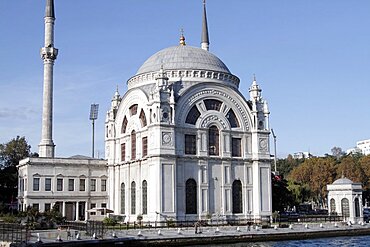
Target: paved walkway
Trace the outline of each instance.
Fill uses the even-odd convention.
[[[190,238],[206,238],[224,236],[236,236],[234,237],[250,235],[263,235],[280,234],[284,235],[298,233],[309,233],[331,231],[346,231],[358,229],[370,229],[370,224],[360,225],[353,225],[349,226],[341,222],[337,223],[325,223],[321,224],[311,223],[292,224],[292,228],[272,228],[264,229],[252,227],[249,231],[246,226],[236,227],[238,226],[204,227],[200,227],[201,234],[195,234],[195,228],[182,229],[176,228],[151,229],[133,230],[119,230],[115,231],[109,230],[105,233],[104,239],[112,239],[116,238],[121,239],[156,240]],[[60,238],[63,242],[74,241],[92,240],[92,236],[87,236],[85,232],[79,232],[79,240],[77,240],[76,235],[77,231],[70,230],[70,237],[67,230],[47,230],[45,231],[35,231],[31,233],[31,237],[29,242],[34,243],[40,240],[44,243],[58,242],[56,238]],[[267,242],[270,239],[266,239]]]

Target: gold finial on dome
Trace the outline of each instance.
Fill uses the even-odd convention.
[[[185,46],[186,45],[185,40],[185,38],[183,34],[184,32],[182,28],[180,31],[181,32],[180,39],[180,45]]]

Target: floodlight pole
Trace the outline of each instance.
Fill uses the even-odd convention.
[[[95,121],[98,117],[98,112],[99,104],[91,104],[90,116],[90,120],[92,120],[92,158],[94,158],[94,144],[95,128]]]
[[[275,136],[274,132],[272,128],[271,130],[274,140],[274,171],[276,176],[277,170],[277,162],[276,157],[277,153],[276,148],[276,134]]]
[[[94,139],[95,127],[95,123],[94,125],[95,120],[93,118],[92,121],[92,158],[94,158]]]

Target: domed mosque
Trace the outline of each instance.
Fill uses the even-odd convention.
[[[162,50],[149,57],[138,70],[136,74],[127,81],[128,91],[121,97],[117,91],[112,100],[111,108],[107,113],[105,125],[106,131],[105,135],[106,156],[108,164],[109,190],[109,207],[113,208],[115,214],[124,215],[127,221],[136,221],[138,214],[146,221],[158,221],[170,218],[176,220],[196,220],[211,216],[227,219],[245,219],[268,220],[271,215],[271,177],[269,143],[269,111],[266,101],[261,98],[261,91],[255,79],[249,89],[250,99],[246,100],[239,90],[239,78],[231,73],[225,64],[216,56],[209,51],[209,41],[205,3],[203,9],[203,20],[201,48],[186,45],[185,37],[181,35],[179,44]]]
[[[269,221],[272,213],[271,188],[269,109],[267,103],[261,96],[261,90],[254,78],[249,90],[249,100],[239,92],[239,80],[220,59],[209,51],[209,41],[205,2],[203,6],[203,22],[201,47],[193,47],[186,44],[185,36],[181,35],[179,44],[159,51],[147,59],[134,76],[127,81],[128,89],[123,96],[115,92],[105,119],[105,160],[81,156],[54,158],[54,143],[52,139],[52,103],[53,66],[59,50],[54,47],[54,26],[55,16],[53,0],[46,0],[45,29],[45,46],[40,50],[44,63],[44,90],[42,133],[39,149],[40,156],[23,159],[18,166],[19,176],[18,204],[21,211],[30,206],[43,212],[55,208],[69,220],[85,221],[103,219],[107,212],[121,217],[127,222],[142,221],[197,220],[212,217],[218,220],[242,220]]]

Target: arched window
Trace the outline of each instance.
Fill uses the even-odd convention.
[[[131,133],[131,160],[137,159],[136,158],[136,133],[134,129]]]
[[[131,184],[131,214],[136,214],[136,183],[133,181]]]
[[[209,128],[208,135],[209,153],[209,155],[219,155],[219,131],[217,127],[216,126],[212,126]]]
[[[226,113],[226,118],[227,118],[229,122],[231,127],[233,128],[240,127],[239,122],[233,110],[231,108],[227,114]]]
[[[129,109],[130,111],[130,115],[132,116],[137,114],[138,105],[136,104],[132,105]]]
[[[195,105],[194,105],[189,112],[186,118],[186,123],[195,125],[195,124],[197,120],[201,114]]]
[[[342,216],[344,217],[348,217],[350,216],[349,205],[349,200],[347,198],[343,198],[341,201]]]
[[[125,185],[123,182],[121,185],[121,214],[125,214]]]
[[[139,116],[141,123],[142,127],[145,127],[147,125],[146,116],[143,109],[142,109],[140,113],[140,116]]]
[[[330,213],[335,213],[336,211],[335,199],[331,198],[330,201],[330,211],[331,209]]]
[[[357,198],[355,198],[355,217],[360,217],[360,210],[359,199]]]
[[[197,214],[197,188],[196,181],[193,179],[188,179],[186,182],[186,214]]]
[[[121,132],[122,134],[126,132],[127,124],[128,122],[126,117],[125,115],[122,125]]]
[[[232,200],[233,206],[232,204],[233,209],[233,213],[242,213],[242,206],[243,208],[242,199],[242,185],[240,180],[235,180],[232,185]]]
[[[220,111],[220,110],[222,103],[221,101],[214,99],[206,99],[208,100],[204,100],[205,105],[207,110],[213,110]]]
[[[147,182],[145,179],[142,183],[142,214],[145,215],[147,214]]]

